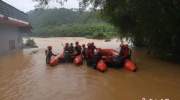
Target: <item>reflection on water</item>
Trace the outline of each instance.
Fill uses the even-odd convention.
[[[180,84],[180,65],[173,64],[165,62],[145,56],[143,53],[137,53],[138,58],[135,58],[139,68],[139,71],[135,73],[132,73],[122,69],[110,69],[105,73],[101,73],[88,67],[85,65],[78,67],[71,64],[67,64],[59,65],[56,67],[50,67],[46,66],[45,62],[44,49],[47,45],[51,45],[55,48],[54,52],[58,53],[62,48],[62,43],[69,41],[73,42],[77,40],[81,42],[86,43],[92,40],[80,38],[48,38],[50,39],[34,38],[40,48],[38,49],[33,49],[25,50],[22,52],[18,52],[15,54],[0,58],[0,100],[141,100],[142,97],[152,98],[156,98],[160,100],[160,98],[170,98],[170,100],[180,100]],[[111,47],[117,49],[118,45],[119,45],[116,40],[107,43],[100,40],[93,40],[94,41],[98,46],[103,47]]]

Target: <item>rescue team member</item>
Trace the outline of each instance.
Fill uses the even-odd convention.
[[[95,58],[95,52],[96,48],[94,44],[95,43],[88,43],[87,46],[88,44],[87,52],[86,56],[87,54],[87,64],[88,66],[92,66],[95,67],[96,65],[96,60],[97,62],[96,58],[97,57],[97,59],[100,52],[98,52],[100,51],[96,52],[96,56]]]
[[[119,56],[123,56],[124,54],[124,50],[125,46],[122,42],[120,45]]]
[[[70,52],[70,48],[69,43],[66,43],[64,49],[64,58],[65,62],[70,62],[71,58]]]
[[[71,43],[69,48],[69,52],[71,57],[71,62],[73,62],[74,57],[74,53],[75,49],[73,43]]]
[[[76,44],[75,47],[75,56],[77,56],[81,54],[82,49],[80,45],[79,46],[79,42],[74,43]]]
[[[126,45],[125,46],[125,55],[127,59],[131,59],[132,55],[132,50],[133,49],[129,48],[128,44]]]
[[[69,51],[72,55],[74,52],[74,47],[73,43],[71,43],[69,49]]]
[[[49,64],[50,62],[50,60],[52,56],[56,56],[52,51],[52,46],[48,46],[47,49],[46,51],[45,49],[46,59],[46,64]]]
[[[87,58],[87,65],[90,66],[92,65],[93,53],[93,52],[91,48],[91,44],[89,42],[87,45],[87,50],[86,54]]]
[[[119,55],[125,59],[131,59],[132,51],[129,47],[128,44],[123,45],[125,44],[121,44],[120,47],[121,48],[119,54]]]
[[[91,45],[92,50],[94,51],[96,49],[96,45],[95,47],[94,42],[92,42]]]
[[[100,52],[100,49],[94,49],[95,51],[94,50],[94,55],[92,61],[92,67],[95,68],[96,68],[96,67],[98,63],[102,58],[102,56]]]
[[[82,46],[82,55],[84,59],[87,59],[86,53],[87,51],[87,49],[84,43]]]

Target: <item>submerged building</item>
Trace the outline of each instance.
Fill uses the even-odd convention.
[[[31,31],[31,26],[28,20],[28,15],[25,13],[19,10],[12,6],[1,0],[0,1],[0,55],[9,52],[14,51],[20,49],[22,49],[23,45],[22,36],[24,34],[30,33]]]

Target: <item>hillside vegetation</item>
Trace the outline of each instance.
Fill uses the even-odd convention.
[[[28,12],[30,21],[33,27],[33,31],[32,36],[51,37],[64,36],[68,37],[69,36],[74,37],[81,36],[85,37],[102,38],[109,38],[117,34],[117,32],[115,28],[111,25],[104,21],[99,17],[97,12],[80,12],[79,10],[75,10],[71,9],[59,8],[61,9],[38,9]]]

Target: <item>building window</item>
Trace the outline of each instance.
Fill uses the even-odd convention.
[[[9,49],[12,50],[16,49],[15,44],[15,40],[9,40]]]

